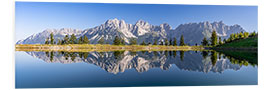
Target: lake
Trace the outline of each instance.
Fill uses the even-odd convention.
[[[248,59],[236,57],[238,55],[226,55],[226,54],[214,51],[140,51],[136,52],[126,51],[102,52],[33,52],[15,51],[15,84],[16,88],[57,88],[80,87],[120,87],[143,86],[191,86],[226,85],[258,85],[258,71],[257,54],[250,54]],[[250,58],[250,55],[256,55]]]

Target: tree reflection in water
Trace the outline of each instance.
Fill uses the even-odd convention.
[[[252,60],[244,59],[240,59],[231,55],[226,55],[226,54],[214,51],[158,51],[132,51],[134,52],[126,51],[116,51],[112,52],[26,52],[47,62],[57,62],[66,63],[85,62],[90,64],[94,64],[100,67],[109,72],[116,73],[123,72],[127,69],[135,68],[139,72],[143,72],[148,70],[152,68],[158,67],[164,70],[168,70],[173,63],[180,69],[192,71],[207,72],[211,71],[220,73],[226,69],[239,70],[243,64],[245,66],[252,65],[254,68],[258,64]]]

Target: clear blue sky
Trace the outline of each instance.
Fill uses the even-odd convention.
[[[238,24],[242,26],[245,30],[250,32],[255,30],[256,32],[258,26],[257,22],[258,18],[258,6],[228,6],[206,5],[179,5],[157,4],[115,4],[93,3],[59,3],[37,2],[16,2],[15,9],[15,36],[16,41],[27,37],[31,35],[42,31],[48,28],[54,28],[56,29],[65,28],[84,29],[94,27],[104,23],[107,20],[116,18],[125,20],[128,23],[133,24],[137,21],[141,19],[150,23],[154,25],[159,25],[163,23],[168,23],[174,28],[181,24],[192,22],[196,22],[209,21],[211,22],[216,21],[222,21],[228,25]]]

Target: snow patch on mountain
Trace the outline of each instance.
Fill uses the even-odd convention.
[[[177,28],[173,29],[172,28],[168,23],[164,23],[159,25],[151,25],[151,24],[147,22],[142,20],[138,20],[135,24],[129,24],[127,23],[123,20],[119,20],[115,18],[116,19],[111,19],[106,21],[102,24],[93,28],[89,28],[82,31],[82,30],[68,28],[56,29],[47,29],[37,34],[34,34],[30,36],[25,39],[17,41],[16,45],[17,44],[43,44],[50,33],[54,34],[55,39],[62,39],[66,35],[71,35],[75,33],[76,37],[87,36],[92,44],[95,44],[103,37],[106,43],[112,44],[115,37],[116,36],[120,37],[124,40],[126,44],[130,44],[130,39],[135,38],[136,38],[138,43],[140,43],[144,41],[147,43],[152,43],[156,40],[160,41],[164,41],[165,38],[170,39],[168,40],[175,38],[177,39],[177,43],[179,43],[181,35],[185,36],[184,37],[185,43],[190,44],[188,45],[200,44],[201,41],[205,36],[208,40],[211,36],[211,34],[214,30],[217,31],[217,35],[223,39],[228,38],[230,34],[235,33],[243,32],[245,31],[241,26],[237,24],[230,26],[223,23],[223,21],[209,23],[208,21],[196,23],[192,23],[180,24]]]

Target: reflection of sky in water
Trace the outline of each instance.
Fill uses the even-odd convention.
[[[133,65],[129,65],[133,68],[123,70],[125,72],[118,72],[114,74],[106,71],[107,66],[104,70],[100,66],[83,62],[63,64],[61,63],[46,63],[41,59],[35,58],[28,54],[24,52],[16,52],[16,88],[25,87],[64,87],[80,87],[103,86],[151,86],[174,85],[252,85],[257,84],[257,67],[249,66],[243,66],[239,67],[239,65],[228,67],[229,63],[223,63],[229,60],[224,60],[223,62],[217,61],[216,66],[220,66],[227,67],[227,69],[218,69],[215,71],[222,71],[222,73],[215,72],[211,71],[206,73],[203,73],[204,68],[209,68],[211,61],[201,61],[202,57],[201,54],[192,52],[185,52],[184,61],[181,61],[179,55],[175,57],[179,59],[173,59],[170,57],[165,58],[165,64],[154,64],[160,62],[157,60],[152,61],[155,67],[151,67],[151,68],[142,72],[137,72],[135,68],[140,66],[134,65],[135,62],[130,61]],[[155,57],[150,55],[142,54],[141,53],[140,58],[150,56],[147,58],[154,58],[156,59],[161,57],[161,55]],[[168,64],[172,65],[168,69],[162,70],[160,65]],[[103,65],[108,65],[110,66],[110,62]],[[207,66],[205,67],[200,67],[199,65]],[[236,68],[235,70],[230,68]]]

